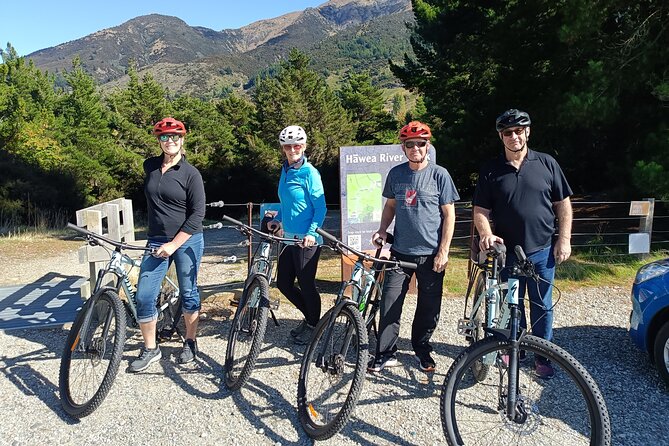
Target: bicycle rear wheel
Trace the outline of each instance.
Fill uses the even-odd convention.
[[[519,367],[515,417],[512,421],[507,417],[506,408],[508,381],[508,369],[500,355],[510,355],[510,341],[503,341],[493,338],[483,340],[471,346],[459,355],[449,370],[442,388],[440,403],[442,426],[449,445],[504,444],[520,444],[524,446],[536,444],[609,445],[611,437],[610,423],[606,404],[594,380],[581,364],[566,351],[548,341],[529,335],[523,338],[520,347],[528,352],[538,354],[551,360],[555,369],[555,377],[550,380],[542,380],[535,376],[531,367]],[[497,359],[483,382],[475,380],[473,367],[482,357],[493,353]]]
[[[119,297],[114,291],[105,291],[100,296],[91,298],[78,314],[70,330],[61,359],[59,377],[59,390],[63,408],[69,415],[79,418],[89,415],[101,404],[111,387],[119,368],[126,335],[126,325],[125,310]],[[89,321],[85,324],[87,314],[91,315]]]
[[[326,339],[333,309],[327,312],[318,323],[312,340],[305,353],[301,366],[298,384],[298,415],[305,432],[313,439],[324,440],[333,436],[347,423],[362,389],[368,355],[367,333],[360,314],[354,305],[344,305],[333,318],[331,337]]]
[[[269,287],[266,277],[256,275],[244,291],[231,325],[228,340],[224,370],[224,382],[229,390],[238,390],[247,381],[253,370],[262,345],[266,329],[269,309]]]
[[[173,335],[177,332],[182,339],[185,332],[181,330],[186,326],[179,327],[182,323],[182,300],[178,290],[164,283],[157,300],[158,320],[157,318],[156,332],[157,342],[166,342],[172,339]]]

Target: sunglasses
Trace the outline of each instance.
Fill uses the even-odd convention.
[[[525,129],[525,127],[521,127],[514,130],[506,130],[502,132],[502,135],[505,137],[511,137],[514,133],[519,136],[523,134]]]
[[[161,134],[163,135],[159,135],[158,140],[159,138],[160,142],[166,142],[170,139],[174,142],[178,142],[181,137],[181,135],[177,134],[169,134],[171,135],[165,134]]]
[[[405,148],[410,149],[416,146],[420,148],[422,148],[426,146],[427,145],[427,141],[408,141],[404,143]]]

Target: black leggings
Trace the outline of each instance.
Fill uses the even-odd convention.
[[[315,285],[315,279],[321,247],[302,248],[294,245],[287,245],[279,256],[277,275],[277,286],[281,292],[298,310],[302,312],[306,320],[310,325],[315,326],[320,318],[321,308],[321,299]],[[297,277],[299,288],[294,285]]]

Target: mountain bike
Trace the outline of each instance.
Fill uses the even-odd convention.
[[[397,260],[375,257],[350,247],[320,228],[316,230],[326,241],[324,245],[344,255],[352,254],[356,259],[349,279],[343,281],[332,308],[318,322],[302,360],[299,377],[297,398],[299,419],[307,435],[317,440],[324,440],[333,436],[347,423],[361,392],[368,361],[368,331],[374,324],[375,309],[366,314],[368,304],[375,293],[380,293],[376,272],[382,267],[389,268],[415,269],[417,264]],[[350,289],[351,297],[344,294]]]
[[[253,370],[260,351],[266,330],[269,312],[276,326],[280,325],[273,311],[278,308],[278,299],[270,305],[269,290],[273,275],[273,258],[278,258],[278,252],[273,256],[272,252],[274,247],[278,251],[280,244],[296,243],[295,239],[279,237],[266,232],[259,231],[232,218],[224,215],[222,219],[234,225],[240,232],[248,237],[256,234],[260,239],[250,264],[242,293],[229,331],[224,368],[224,381],[227,388],[231,390],[238,390],[249,378]],[[204,227],[209,229],[224,227],[221,223]]]
[[[79,418],[89,415],[102,403],[110,389],[118,371],[126,338],[126,326],[138,328],[135,294],[136,290],[130,281],[130,271],[135,267],[139,267],[141,262],[133,259],[124,252],[128,250],[141,251],[150,256],[154,252],[153,248],[137,246],[116,241],[69,223],[66,228],[80,232],[89,245],[102,247],[110,253],[110,260],[98,273],[92,295],[84,304],[76,316],[68,335],[61,359],[59,375],[59,390],[63,408],[69,415]],[[176,333],[184,341],[178,322],[182,317],[181,300],[178,286],[166,275],[157,300],[158,319],[156,329],[158,342],[168,340]],[[127,299],[121,299],[119,295],[122,290]],[[106,282],[108,274],[112,276],[111,283]]]
[[[585,368],[566,351],[549,341],[527,334],[526,330],[520,330],[520,311],[518,299],[518,277],[528,277],[537,281],[541,280],[519,246],[515,248],[517,259],[508,280],[508,289],[503,302],[509,312],[509,327],[483,328],[488,335],[469,346],[455,360],[448,372],[441,390],[440,407],[442,426],[449,445],[492,444],[570,444],[609,445],[611,440],[610,421],[605,401],[595,381]],[[520,350],[549,359],[557,370],[552,380],[544,380],[534,376],[533,370],[520,366]],[[489,360],[489,367],[485,377],[477,373],[481,363]]]

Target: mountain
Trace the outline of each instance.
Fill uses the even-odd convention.
[[[231,88],[242,89],[260,71],[279,60],[293,48],[298,48],[308,54],[324,74],[339,76],[351,69],[370,69],[385,81],[389,81],[388,58],[399,60],[404,52],[411,52],[405,23],[413,20],[410,0],[331,0],[317,7],[255,22],[242,28],[217,31],[202,27],[191,27],[179,18],[154,14],[135,18],[115,27],[102,30],[85,37],[27,55],[38,68],[54,73],[69,70],[73,59],[78,56],[83,66],[105,90],[127,82],[126,70],[130,60],[134,60],[141,74],[150,72],[157,81],[166,84],[172,92],[202,95]]]

